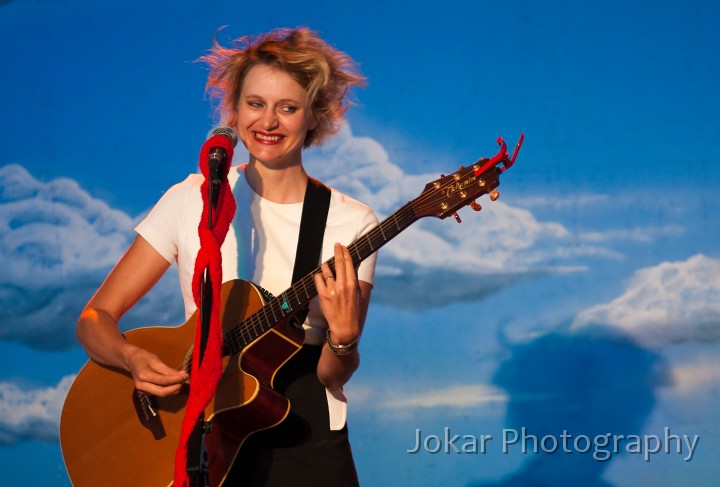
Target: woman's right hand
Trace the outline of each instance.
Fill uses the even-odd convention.
[[[186,371],[174,369],[163,362],[154,354],[142,348],[135,347],[128,355],[128,368],[134,379],[135,388],[142,392],[161,397],[165,397],[178,393],[185,382],[189,380],[189,375]]]

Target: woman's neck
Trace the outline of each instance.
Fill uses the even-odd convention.
[[[272,202],[284,204],[302,202],[304,198],[308,177],[301,163],[295,165],[279,168],[271,167],[252,157],[245,169],[245,176],[250,186],[258,195]]]

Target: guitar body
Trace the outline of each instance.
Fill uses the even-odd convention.
[[[178,394],[167,398],[157,398],[151,410],[157,412],[165,435],[159,439],[142,423],[133,399],[135,388],[130,374],[89,361],[82,369],[70,388],[62,412],[60,424],[61,448],[70,479],[75,487],[166,487],[172,485],[175,453],[179,440],[187,400],[188,386]],[[212,424],[212,431],[204,436],[209,455],[208,470],[212,487],[222,486],[228,471],[244,441],[254,432],[276,426],[287,416],[291,405],[286,398],[272,390],[272,382],[277,370],[303,346],[304,332],[281,321],[254,341],[240,353],[223,359],[224,370],[215,395],[205,412],[205,419]],[[180,327],[152,327],[133,330],[125,334],[127,341],[153,352],[168,365],[181,368],[191,354],[194,345],[197,317],[197,312]],[[234,328],[247,317],[264,305],[262,294],[251,282],[236,280],[223,283],[221,317],[224,333]]]

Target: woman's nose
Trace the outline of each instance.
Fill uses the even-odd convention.
[[[263,129],[269,131],[277,128],[278,120],[274,110],[268,109],[263,113],[262,121],[262,125]]]

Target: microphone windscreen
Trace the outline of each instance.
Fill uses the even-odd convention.
[[[228,126],[218,126],[210,133],[210,137],[217,135],[224,135],[228,137],[231,141],[234,148],[236,145],[238,140],[238,136],[234,129]]]

